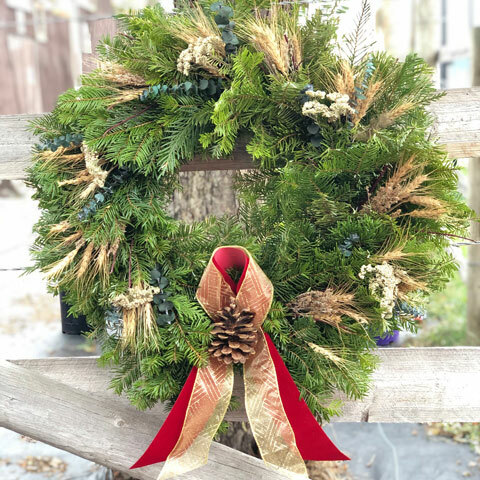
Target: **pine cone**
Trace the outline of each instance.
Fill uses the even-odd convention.
[[[253,321],[255,314],[247,309],[240,310],[237,306],[234,298],[232,298],[230,304],[217,313],[217,317],[214,321],[215,326],[211,333],[215,336],[208,351],[214,356],[218,358],[227,364],[236,363],[244,364],[247,360],[248,356],[255,353],[254,347],[257,341],[257,329],[254,325]]]

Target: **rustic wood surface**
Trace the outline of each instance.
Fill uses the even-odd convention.
[[[7,428],[117,470],[125,471],[139,456],[154,437],[165,418],[166,411],[161,404],[146,412],[136,411],[125,398],[116,396],[108,388],[110,371],[97,367],[97,357],[0,360],[0,427]],[[353,422],[405,422],[460,421],[471,422],[480,420],[480,347],[456,347],[452,348],[392,348],[379,350],[380,364],[374,375],[371,393],[361,401],[345,401],[344,414],[332,421]],[[278,474],[268,471],[260,460],[214,442],[207,465],[183,478],[194,480],[209,480],[213,478],[233,478],[237,480],[249,480],[253,475],[265,480],[282,479]],[[140,480],[154,480],[157,476],[161,465],[156,465],[131,472]],[[227,419],[231,421],[246,421],[246,412],[242,409],[229,413]],[[243,398],[242,380],[237,377],[234,392],[239,399]]]
[[[450,156],[454,158],[468,158],[480,156],[480,87],[475,87],[468,89],[454,89],[446,91],[446,95],[429,107],[429,111],[435,116],[436,122],[433,134],[440,144],[444,144]]]
[[[164,416],[154,412],[137,412],[125,403],[92,388],[96,383],[89,384],[88,379],[97,375],[94,359],[66,360],[52,359],[48,361],[18,362],[0,361],[0,426],[17,432],[117,470],[127,472],[131,464],[142,454],[157,432]],[[211,449],[208,464],[195,471],[176,478],[194,480],[230,479],[249,480],[254,477],[264,480],[278,480],[284,477],[267,469],[263,461],[214,442]],[[155,480],[160,472],[161,464],[134,470],[128,473],[141,480]],[[54,373],[59,365],[61,372],[58,376]],[[80,370],[76,371],[75,365],[81,365]]]
[[[30,164],[31,148],[35,141],[35,137],[27,130],[28,123],[40,115],[36,114],[29,115],[25,114],[17,115],[4,115],[0,116],[0,180],[5,179],[21,179],[25,177],[24,169]]]
[[[480,156],[480,88],[449,90],[446,95],[429,108],[437,120],[434,130],[432,134],[447,150],[452,157],[475,157]],[[24,170],[29,165],[31,147],[35,140],[33,136],[27,132],[28,122],[38,116],[25,114],[0,116],[0,179],[22,179],[25,175]],[[241,146],[230,158],[219,160],[207,160],[201,157],[196,158],[193,162],[183,167],[182,171],[217,170],[234,170],[252,168],[250,157]]]
[[[468,248],[467,276],[467,326],[466,330],[467,336],[467,343],[470,345],[480,345],[480,248]],[[468,179],[469,185],[468,198],[469,206],[476,212],[480,212],[480,157],[469,159],[468,174]],[[473,28],[473,59],[472,63],[473,77],[473,85],[480,86],[480,25]],[[473,220],[470,225],[470,238],[480,242],[480,222]]]
[[[345,400],[343,415],[333,421],[340,422],[407,422],[460,421],[471,422],[480,420],[480,347],[440,347],[436,348],[390,348],[378,350],[379,366],[373,376],[372,388],[370,394],[362,400],[357,401]],[[160,404],[147,412],[138,412],[129,405],[127,399],[114,395],[108,388],[110,377],[108,370],[97,367],[95,356],[82,358],[52,358],[28,360],[13,360],[9,363],[25,368],[43,378],[63,384],[69,387],[95,394],[95,398],[109,399],[106,403],[110,403],[131,411],[132,421],[153,417],[157,426],[165,416],[165,411]],[[227,419],[231,421],[247,421],[243,406],[240,410],[228,413]],[[243,398],[243,384],[236,378],[234,395]],[[3,372],[0,367],[0,379]]]

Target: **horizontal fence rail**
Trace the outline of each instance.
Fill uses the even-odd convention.
[[[430,112],[435,116],[436,121],[432,136],[437,139],[438,143],[444,145],[451,157],[466,158],[480,156],[480,87],[475,88],[448,90],[446,95],[429,107]],[[28,123],[40,115],[33,115],[23,114],[21,115],[12,115],[0,116],[0,179],[23,179],[25,175],[25,169],[29,166],[31,149],[36,140],[32,134],[27,131]],[[207,160],[203,157],[197,157],[190,163],[182,167],[182,171],[217,170],[235,170],[252,168],[251,160],[243,145],[239,146],[231,157],[218,160]]]
[[[0,360],[0,426],[42,441],[103,465],[124,471],[137,459],[154,437],[166,416],[166,409],[160,404],[146,412],[141,412],[132,407],[126,398],[117,396],[108,389],[111,373],[97,366],[95,357],[53,358],[26,360]],[[457,347],[453,348],[395,348],[379,350],[380,364],[374,375],[372,390],[365,399],[358,401],[345,400],[344,414],[334,421],[373,422],[479,421],[480,417],[480,347]],[[262,461],[214,442],[207,465],[189,475],[188,479],[234,478],[238,480],[250,480],[252,476],[267,480],[282,479],[277,473],[267,470]],[[135,477],[144,480],[155,480],[159,471],[159,465],[135,470]],[[241,408],[226,415],[229,421],[247,421],[245,410]],[[243,399],[242,379],[236,378],[234,392],[239,399]]]
[[[156,434],[165,417],[162,407],[141,413],[129,406],[128,402],[104,392],[108,379],[106,372],[100,373],[95,367],[95,359],[52,359],[23,362],[11,362],[0,359],[0,426],[38,440],[92,461],[123,472],[128,472],[130,466],[140,457]],[[174,478],[194,480],[231,479],[240,480],[250,480],[254,478],[265,480],[280,480],[284,477],[268,469],[261,460],[214,442],[210,451],[208,464],[191,473]],[[143,480],[156,480],[162,466],[158,464],[129,472],[135,478]]]
[[[343,415],[332,420],[336,422],[383,422],[480,421],[480,347],[434,347],[432,348],[390,348],[378,350],[379,365],[373,376],[372,387],[368,396],[361,400],[349,400],[339,395],[344,402]],[[111,374],[108,369],[97,367],[96,357],[69,357],[26,360],[13,360],[9,362],[48,379],[103,397],[113,404],[129,407],[128,399],[116,395],[108,388]],[[163,406],[158,406],[146,413],[137,411],[130,406],[133,419],[153,415],[163,419],[164,411]],[[248,421],[243,406],[237,410],[227,413],[227,421]],[[236,381],[234,395],[243,400],[243,381]],[[0,368],[0,385],[2,385],[2,368]]]
[[[95,357],[51,358],[27,360],[0,360],[0,426],[26,435],[106,466],[124,471],[137,459],[154,437],[166,416],[167,411],[161,403],[146,412],[140,412],[130,405],[127,398],[116,396],[108,387],[111,376],[110,372],[97,366]],[[357,401],[344,399],[344,414],[332,421],[349,422],[387,422],[478,421],[480,417],[480,347],[456,347],[452,348],[391,348],[378,350],[380,364],[373,376],[372,389],[365,399]],[[261,461],[214,442],[207,465],[189,475],[188,479],[234,478],[238,480],[250,480],[252,476],[267,480],[281,479],[279,475],[266,469]],[[136,470],[134,475],[141,480],[154,480],[159,473],[159,465]],[[243,407],[228,413],[226,418],[231,421],[247,421],[246,413]],[[242,380],[236,377],[234,395],[243,400]]]

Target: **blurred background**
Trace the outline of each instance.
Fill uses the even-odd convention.
[[[79,74],[93,67],[91,42],[98,37],[97,26],[117,13],[158,2],[140,0],[0,0],[0,115],[47,112],[54,107],[57,96],[66,89],[79,84]],[[480,479],[480,426],[473,424],[400,425],[396,424],[332,424],[326,428],[340,447],[354,458],[348,465],[319,465],[312,467],[312,480],[368,479],[383,480],[452,480],[466,478]],[[0,333],[0,358],[28,358],[53,356],[95,355],[96,347],[81,337],[61,335],[59,300],[50,296],[40,275],[21,276],[23,268],[29,264],[28,248],[34,238],[30,230],[38,217],[37,205],[29,198],[31,194],[21,181],[0,180]],[[377,49],[384,49],[401,58],[413,50],[423,57],[435,70],[435,81],[439,89],[467,88],[480,84],[480,0],[372,0],[371,33]],[[480,247],[451,246],[460,266],[459,273],[444,292],[433,296],[427,308],[428,315],[419,326],[419,333],[414,336],[401,335],[398,343],[389,346],[443,346],[480,344],[480,312],[476,302],[480,278],[475,270],[480,264]],[[32,479],[95,480],[128,478],[90,462],[0,428],[0,480]],[[186,193],[177,197],[172,207],[172,214],[188,220],[235,210],[236,204],[231,188],[230,172],[196,172],[183,177]],[[479,186],[473,183],[478,160],[460,159],[462,169],[459,189],[480,212]],[[348,32],[353,26],[361,0],[345,0],[349,9],[340,23],[340,34]],[[231,437],[223,439],[228,444],[249,442],[247,426],[236,426]],[[173,0],[161,0],[161,4],[170,12],[174,7]],[[216,197],[212,185],[216,182],[222,185],[222,195]],[[472,238],[479,239],[477,228],[472,228]],[[196,200],[200,194],[203,200],[201,211]],[[316,4],[310,3],[308,9],[313,10]]]

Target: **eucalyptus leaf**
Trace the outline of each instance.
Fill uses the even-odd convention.
[[[175,314],[172,312],[170,312],[165,314],[161,314],[157,316],[156,321],[159,326],[165,326],[171,324],[175,319]]]
[[[159,280],[161,278],[161,274],[159,270],[156,268],[155,268],[151,270],[150,274],[152,279],[157,280]]]
[[[218,13],[214,18],[215,22],[219,25],[228,25],[229,23],[229,17],[222,14],[223,13]]]
[[[228,30],[224,30],[222,33],[222,38],[225,43],[232,43],[232,42],[236,37],[232,32]]]
[[[314,135],[310,140],[311,144],[316,147],[320,147],[322,143],[323,139],[323,137],[319,135]]]
[[[214,95],[217,91],[217,87],[214,81],[210,80],[209,83],[208,87],[207,92],[209,95]]]
[[[222,7],[219,11],[220,14],[228,18],[232,17],[233,15],[233,9],[229,6],[222,6]],[[229,21],[225,22],[228,23],[228,22]]]
[[[223,3],[218,1],[216,2],[212,3],[210,7],[211,11],[218,11],[223,7]]]
[[[165,301],[163,302],[158,304],[158,308],[159,312],[163,313],[169,311],[173,309],[173,303],[169,301]]]

